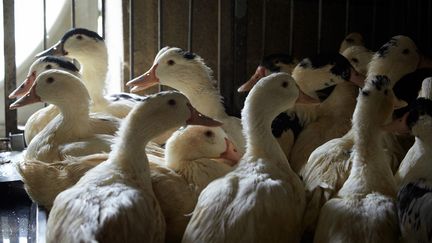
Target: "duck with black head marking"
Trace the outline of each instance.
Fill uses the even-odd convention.
[[[159,84],[165,85],[176,89],[186,95],[193,105],[202,113],[223,123],[222,127],[233,142],[242,154],[244,153],[245,140],[241,130],[241,122],[237,117],[229,116],[225,111],[223,103],[223,99],[216,87],[216,82],[213,77],[213,72],[205,63],[203,59],[198,55],[176,47],[165,47],[160,50],[155,59],[152,66],[146,73],[127,83],[128,86],[135,86],[130,90],[134,91],[148,88],[154,85]]]
[[[47,50],[38,54],[37,57],[49,55],[64,56],[76,59],[81,65],[82,79],[89,91],[92,101],[93,101],[91,109],[94,112],[104,112],[123,119],[137,102],[134,98],[129,99],[130,96],[123,96],[127,99],[116,97],[119,99],[108,99],[105,95],[105,88],[107,79],[108,67],[108,51],[104,39],[95,32],[84,28],[75,28],[66,32],[58,43]]]
[[[45,56],[37,59],[29,68],[28,75],[21,85],[10,94],[9,97],[11,99],[20,97],[24,95],[30,90],[36,79],[42,72],[53,69],[58,70],[63,70],[81,79],[81,76],[75,62],[71,59],[63,57],[49,56]],[[49,105],[41,109],[40,109],[30,116],[25,124],[24,133],[26,143],[29,144],[36,135],[56,116],[60,113],[59,109],[53,105]]]
[[[388,157],[384,150],[383,143],[384,125],[388,122],[394,108],[398,102],[392,91],[391,80],[384,76],[369,76],[364,87],[358,97],[358,101],[353,115],[352,126],[354,141],[352,154],[353,160],[352,168],[348,178],[338,193],[336,197],[326,202],[322,208],[313,242],[397,242],[399,238],[397,215],[395,206],[396,186]]]
[[[399,127],[401,132],[409,132],[415,136],[415,142],[407,153],[400,166],[395,176],[399,189],[397,204],[400,228],[402,235],[402,242],[430,242],[432,239],[432,216],[431,212],[432,206],[431,202],[432,198],[432,165],[431,161],[432,155],[432,106],[431,93],[427,93],[424,97],[419,98],[411,104],[410,109],[401,119],[394,123]],[[427,86],[431,87],[432,79],[427,79],[424,81],[429,83]]]

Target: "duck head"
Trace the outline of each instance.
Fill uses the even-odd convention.
[[[144,74],[128,82],[126,85],[134,88],[130,90],[134,92],[136,91],[148,88],[154,85],[161,84],[177,89],[185,93],[189,90],[205,90],[209,84],[209,80],[213,81],[211,69],[205,65],[202,58],[196,54],[176,47],[165,47],[159,51],[155,59],[151,68]]]
[[[106,46],[104,41],[102,37],[95,32],[84,28],[75,28],[70,30],[64,34],[60,41],[50,48],[36,55],[38,57],[50,55],[61,56],[66,56],[77,59],[81,60],[89,56],[89,53],[94,53],[98,51],[102,53],[106,53]]]
[[[80,104],[85,103],[89,104],[90,100],[90,97],[86,88],[78,77],[66,71],[52,69],[43,72],[38,75],[33,85],[26,95],[23,96],[12,104],[10,105],[10,109],[15,109],[30,104],[38,102],[45,102],[59,106],[65,106],[70,105],[75,100],[79,99]]]
[[[346,49],[352,46],[364,46],[364,42],[363,37],[360,33],[354,32],[349,34],[348,34],[341,43],[339,51],[339,53],[343,53]]]
[[[26,78],[8,97],[11,99],[15,98],[20,97],[27,93],[35,82],[37,76],[44,71],[54,69],[66,71],[80,78],[79,69],[79,63],[75,59],[71,59],[64,57],[49,56],[45,56],[37,59],[30,67],[28,74]]]

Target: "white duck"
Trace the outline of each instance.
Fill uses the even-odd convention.
[[[419,96],[421,97],[412,104],[409,111],[400,121],[406,128],[401,131],[411,132],[415,137],[415,142],[407,153],[394,177],[399,187],[398,200],[397,204],[400,228],[402,235],[402,242],[431,242],[431,236],[430,231],[432,224],[431,209],[432,187],[432,169],[430,161],[432,157],[432,104],[431,97],[432,79],[428,78],[423,81],[422,90]]]
[[[360,33],[355,32],[351,32],[353,33],[348,34],[340,44],[339,53],[343,53],[347,48],[354,46],[364,46],[364,42],[363,37]]]
[[[304,223],[307,230],[313,233],[319,213],[320,209],[325,202],[334,197],[345,182],[349,175],[352,163],[352,147],[354,143],[354,132],[351,130],[341,138],[336,138],[327,142],[320,146],[312,152],[304,168],[299,172],[305,184],[308,200],[308,207],[306,211]],[[376,66],[382,68],[373,68],[380,73],[391,72],[395,78],[397,76],[402,76],[411,72],[413,68],[418,62],[418,55],[415,55],[416,51],[416,47],[407,38],[401,38],[394,44],[389,47],[387,43],[384,45],[389,54],[384,57],[379,57],[380,53],[376,53],[369,66]],[[392,134],[387,133],[383,135],[385,150],[388,155],[392,158],[390,162],[392,170],[395,172],[406,151],[397,142],[397,138]],[[405,106],[406,102],[400,101],[395,109]],[[409,49],[409,53],[404,54],[405,49]],[[392,70],[392,65],[398,70]]]
[[[272,120],[277,114],[294,106],[296,100],[301,100],[304,96],[295,85],[295,81],[288,74],[278,73],[264,78],[256,84],[246,99],[244,108],[242,112],[242,122],[247,143],[246,152],[236,169],[225,176],[209,184],[201,193],[191,219],[187,227],[182,242],[299,242],[301,235],[301,222],[305,205],[304,189],[301,181],[291,169],[287,160],[272,134],[270,129]]]
[[[368,66],[374,54],[375,53],[363,46],[351,46],[343,51],[342,55],[348,59],[351,64],[355,69],[355,70],[363,75],[366,75],[368,70]]]
[[[235,166],[241,157],[234,145],[227,137],[222,128],[218,127],[213,128],[201,126],[189,126],[176,132],[167,140],[166,147],[166,165],[177,173],[183,176],[189,185],[193,185],[196,189],[197,195],[206,187],[208,183],[232,170],[232,166]],[[216,161],[216,159],[226,159],[221,161]]]
[[[54,118],[32,141],[28,146],[25,156],[25,160],[34,159],[49,163],[54,161],[63,160],[66,155],[79,156],[91,154],[104,151],[109,152],[113,136],[117,129],[119,121],[113,117],[104,116],[99,115],[96,119],[89,116],[89,108],[90,98],[87,90],[79,78],[67,72],[59,70],[47,70],[39,75],[36,79],[34,84],[26,96],[24,96],[11,105],[11,108],[15,108],[25,105],[37,102],[46,102],[57,106],[62,113]]]
[[[275,53],[263,57],[260,63],[255,72],[251,77],[245,84],[247,86],[241,86],[238,91],[242,92],[250,90],[255,84],[257,82],[262,78],[272,73],[279,72],[283,72],[291,74],[298,62],[298,60],[294,59],[291,55],[284,53]]]
[[[46,56],[37,59],[30,67],[27,78],[23,81],[21,85],[10,94],[9,97],[11,99],[20,97],[26,94],[30,89],[39,74],[47,70],[54,69],[66,71],[78,77],[82,77],[81,76],[78,69],[75,63],[71,60],[61,57],[50,56]],[[28,145],[34,137],[56,116],[59,114],[59,110],[55,105],[50,105],[41,109],[40,109],[30,116],[25,125],[24,132],[25,140]]]
[[[150,97],[141,104],[135,106],[121,126],[119,132],[119,136],[107,160],[86,173],[75,185],[59,194],[56,198],[47,223],[47,242],[75,242],[79,241],[88,242],[93,241],[116,242],[164,242],[165,234],[165,221],[161,210],[152,188],[150,176],[150,169],[144,148],[146,143],[151,139],[166,130],[181,125],[189,124],[204,125],[221,125],[215,121],[201,115],[190,105],[186,97],[176,92],[164,92]]]
[[[229,137],[240,151],[243,155],[245,142],[243,134],[241,132],[241,124],[240,119],[229,115],[225,112],[220,93],[214,86],[215,82],[212,76],[212,71],[204,62],[202,58],[195,54],[175,47],[165,47],[159,51],[155,59],[152,67],[146,73],[127,83],[128,86],[136,86],[131,91],[135,91],[143,88],[147,88],[158,83],[174,88],[185,94],[194,106],[202,113],[219,121],[223,122],[223,128]]]
[[[49,55],[64,56],[76,59],[81,65],[81,69],[82,79],[89,91],[93,103],[91,109],[94,112],[102,112],[110,114],[117,117],[122,118],[126,116],[130,110],[137,102],[133,97],[125,94],[124,96],[116,96],[117,99],[112,99],[108,97],[105,97],[105,85],[107,77],[108,67],[108,55],[107,48],[103,39],[96,32],[81,28],[74,28],[65,33],[59,42],[49,49],[37,55],[37,57]]]
[[[364,87],[359,95],[358,100],[353,116],[353,123],[352,127],[354,138],[353,153],[352,151],[353,162],[350,175],[335,198],[328,201],[322,207],[315,235],[314,242],[397,242],[399,237],[395,198],[396,194],[396,186],[388,156],[384,151],[383,142],[383,126],[391,116],[395,100],[390,79],[384,76],[369,76]]]
[[[151,176],[153,189],[158,200],[165,218],[167,226],[166,242],[179,242],[190,218],[188,215],[192,212],[200,192],[208,183],[232,170],[232,166],[241,158],[221,128],[216,128],[201,126],[189,126],[175,133],[167,142],[165,151],[167,154],[166,159],[167,167],[150,162]],[[27,161],[19,164],[19,169],[26,173],[22,173],[26,189],[32,199],[40,205],[50,209],[55,198],[59,193],[74,185],[86,172],[107,159],[108,154],[97,154],[78,158],[68,157],[65,161],[49,164],[37,161]],[[212,159],[223,159],[221,163]],[[155,158],[149,157],[151,162]],[[229,162],[228,166],[222,162]]]

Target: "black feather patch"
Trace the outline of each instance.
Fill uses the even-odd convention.
[[[264,57],[259,65],[264,67],[268,70],[272,72],[280,72],[280,66],[277,66],[278,63],[289,64],[293,64],[293,57],[285,53],[274,53],[276,54],[271,54]]]
[[[140,98],[139,96],[135,95],[133,95],[125,93],[119,93],[117,94],[113,94],[109,95],[110,100],[113,101],[125,100],[140,101],[144,101],[144,97]]]
[[[78,34],[84,35],[99,41],[103,40],[104,39],[95,32],[84,28],[75,28],[70,30],[64,34],[61,40],[61,43],[65,43],[66,41],[66,40],[75,35],[80,35]]]
[[[177,51],[180,55],[184,56],[182,57],[189,60],[193,60],[196,56],[196,54],[188,51],[182,50],[184,49],[180,49]]]
[[[394,93],[398,98],[407,102],[408,106],[395,110],[393,114],[395,118],[399,118],[403,116],[409,110],[411,105],[417,98],[419,92],[421,88],[423,80],[428,77],[432,77],[432,69],[428,68],[422,68],[408,74],[403,77],[397,82],[393,88]]]
[[[354,41],[354,39],[350,38],[346,38],[345,41],[349,43],[353,43]]]
[[[420,116],[427,115],[431,117],[432,117],[432,100],[424,98],[418,98],[418,99],[411,103],[408,117],[407,118],[407,125],[411,128],[413,127],[418,120]]]
[[[296,115],[290,116],[285,112],[283,112],[278,115],[273,121],[271,126],[272,130],[273,136],[279,139],[284,131],[292,130],[294,135],[294,139],[297,139],[298,135],[302,131],[303,127],[300,123],[299,119]]]
[[[378,56],[381,58],[385,57],[388,53],[390,48],[398,45],[397,40],[396,38],[391,38],[389,41],[382,46],[381,47],[377,52]]]
[[[328,98],[331,94],[336,86],[334,83],[332,86],[324,88],[324,89],[319,90],[315,91],[315,92],[320,100],[321,102]]]
[[[339,76],[345,80],[349,80],[350,75],[352,66],[346,58],[340,54],[335,52],[329,53],[322,53],[316,56],[310,58],[306,58],[301,61],[299,65],[304,68],[308,68],[310,67],[316,69],[323,67],[327,65],[334,65],[330,70],[330,72],[337,76]]]
[[[420,180],[415,182],[409,183],[402,187],[398,193],[397,198],[397,206],[399,214],[399,215],[408,213],[409,214],[413,213],[412,212],[407,210],[410,208],[410,204],[417,199],[423,197],[425,194],[432,193],[432,188],[428,187],[422,183],[425,181],[421,179]]]
[[[372,83],[376,88],[379,92],[380,91],[384,88],[387,87],[390,83],[390,81],[388,77],[384,75],[377,75],[372,79]]]
[[[59,66],[63,68],[74,72],[78,72],[79,71],[77,67],[73,63],[69,61],[64,58],[55,56],[46,56],[41,59],[42,62],[50,62],[58,64]]]

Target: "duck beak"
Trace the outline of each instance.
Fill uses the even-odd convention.
[[[417,69],[422,68],[432,68],[432,60],[430,59],[426,56],[422,54],[420,54],[420,59],[417,66]]]
[[[302,91],[299,88],[299,95],[296,101],[296,103],[307,104],[313,104],[320,103],[320,100],[317,99],[310,96],[306,94]]]
[[[67,55],[67,52],[63,49],[63,45],[59,40],[59,42],[55,44],[55,45],[48,49],[42,52],[38,53],[35,57],[37,58],[50,55],[57,56],[62,56]]]
[[[349,81],[361,88],[364,86],[365,79],[366,77],[352,68],[351,69]]]
[[[238,151],[235,146],[229,139],[225,138],[226,146],[226,150],[222,153],[220,154],[220,158],[223,159],[225,159],[229,161],[227,164],[231,166],[235,166],[242,157]]]
[[[26,105],[35,103],[40,102],[41,102],[41,98],[36,94],[36,90],[34,85],[27,94],[23,96],[19,99],[10,105],[9,108],[10,109],[12,110]]]
[[[213,127],[221,126],[223,124],[222,123],[204,115],[197,111],[193,106],[188,103],[189,104],[187,104],[190,110],[191,114],[190,118],[186,121],[186,124],[189,125],[199,125]]]
[[[393,106],[394,110],[402,108],[407,106],[409,104],[406,101],[399,99],[395,96],[394,95],[393,102]]]
[[[23,96],[25,94],[30,90],[36,78],[36,73],[32,71],[31,75],[26,78],[19,87],[16,88],[13,92],[8,95],[9,99],[12,99]]]
[[[241,86],[239,87],[237,91],[240,92],[245,92],[250,91],[257,82],[262,78],[266,76],[266,71],[264,67],[260,66],[256,69],[256,70],[255,74],[246,82]]]
[[[130,91],[133,92],[138,92],[138,91],[147,89],[161,82],[159,80],[156,76],[156,71],[158,64],[159,63],[155,63],[146,73],[126,83],[126,86],[133,86]]]
[[[405,134],[410,133],[410,129],[407,124],[407,117],[408,119],[409,112],[406,112],[401,118],[394,120],[387,124],[383,126],[383,130],[388,132],[400,134]]]

